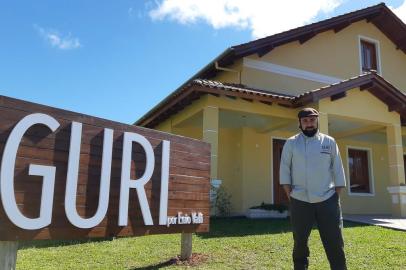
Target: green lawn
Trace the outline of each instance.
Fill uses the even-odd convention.
[[[25,243],[18,252],[17,269],[110,269],[155,269],[159,268],[182,269],[187,267],[172,264],[167,261],[179,254],[180,246],[180,234],[174,235],[159,235],[90,242],[54,242],[44,241],[32,243]],[[249,220],[241,218],[229,219],[212,219],[211,230],[209,234],[193,235],[193,252],[207,255],[206,261],[193,268],[200,269],[291,269],[291,259],[292,237],[288,220]],[[349,269],[406,269],[406,232],[398,231],[372,226],[368,226],[352,223],[344,223],[344,233],[347,258]],[[328,264],[317,230],[313,230],[310,239],[310,257],[311,269],[328,269]]]

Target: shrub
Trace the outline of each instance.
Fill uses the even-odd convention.
[[[214,214],[217,216],[229,216],[231,211],[231,196],[227,191],[225,187],[221,185],[218,189],[213,187],[211,188],[214,189],[216,193],[216,198],[215,196],[214,202],[212,206],[214,209]]]

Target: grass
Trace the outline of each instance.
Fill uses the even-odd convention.
[[[173,235],[155,235],[151,236],[92,241],[88,242],[52,241],[24,242],[18,251],[17,270],[28,269],[32,270],[37,269],[124,269],[128,270],[165,268],[170,269],[183,269],[187,267],[170,264],[169,260],[180,253],[180,234]],[[202,253],[208,255],[207,261],[194,268],[203,269],[292,269],[291,259],[292,237],[288,220],[250,220],[242,218],[231,218],[227,219],[211,219],[211,233],[193,235],[193,252]],[[406,232],[392,230],[373,226],[369,226],[352,223],[344,223],[344,229],[345,247],[349,269],[406,269]],[[314,229],[309,240],[311,269],[329,269],[328,264],[317,230]]]

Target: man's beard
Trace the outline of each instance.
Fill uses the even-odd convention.
[[[318,129],[318,127],[309,129],[310,128],[303,129],[301,125],[299,126],[305,136],[306,135],[308,137],[312,137],[317,133]]]

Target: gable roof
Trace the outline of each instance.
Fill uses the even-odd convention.
[[[342,15],[334,17],[283,32],[263,38],[231,47],[227,49],[220,55],[198,72],[192,79],[200,78],[204,78],[208,79],[214,77],[217,71],[216,63],[220,66],[227,66],[231,64],[236,60],[252,54],[257,54],[261,57],[273,49],[277,47],[294,41],[298,41],[302,44],[309,40],[318,34],[326,31],[333,30],[337,33],[353,23],[363,20],[367,20],[367,22],[372,23],[381,31],[401,50],[406,54],[406,25],[383,3],[355,11]]]
[[[359,87],[361,91],[366,90],[379,99],[388,106],[388,111],[395,111],[400,114],[402,121],[402,125],[406,125],[406,95],[384,79],[375,72],[369,72],[337,83],[306,92],[297,96],[287,95],[271,92],[264,90],[251,88],[241,85],[230,84],[202,79],[197,79],[190,82],[168,97],[134,124],[137,125],[152,128],[163,121],[192,103],[195,100],[199,99],[202,95],[209,94],[217,96],[223,95],[233,99],[240,98],[249,101],[257,101],[269,105],[276,104],[287,107],[294,108],[298,108],[317,101],[324,98],[330,97],[332,101],[342,98],[346,96],[346,91]]]

